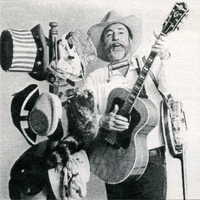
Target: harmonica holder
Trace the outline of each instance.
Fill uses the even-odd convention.
[[[112,75],[112,74],[114,70],[129,66],[130,64],[128,60],[123,61],[114,63],[112,63],[108,64],[108,78],[107,82],[110,82]]]

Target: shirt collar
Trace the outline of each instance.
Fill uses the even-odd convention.
[[[133,65],[133,63],[130,63],[129,69],[127,73],[130,71],[132,71],[138,68],[137,66]],[[120,71],[117,69],[112,71],[112,75],[121,75]]]

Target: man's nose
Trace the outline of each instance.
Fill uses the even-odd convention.
[[[113,35],[112,40],[115,41],[119,40],[119,38],[117,34],[115,33],[113,33]]]

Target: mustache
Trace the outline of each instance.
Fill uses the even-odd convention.
[[[113,48],[118,47],[126,48],[125,47],[122,43],[118,42],[113,42],[115,43],[111,43],[109,46],[105,47],[106,52],[107,51],[109,51]]]
[[[110,48],[114,47],[118,47],[119,46],[123,47],[125,46],[121,43],[119,42],[115,42],[110,44]]]

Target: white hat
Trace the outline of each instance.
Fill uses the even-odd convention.
[[[120,15],[113,11],[111,11],[106,14],[106,15],[102,20],[101,22],[95,25],[94,25],[88,30],[88,34],[91,38],[93,43],[97,50],[97,56],[101,59],[105,61],[109,61],[107,57],[104,53],[103,42],[102,44],[101,38],[103,31],[107,26],[112,24],[115,23],[120,23],[126,26],[130,33],[132,37],[131,52],[134,53],[140,45],[142,37],[142,26],[141,22],[136,16],[132,15],[125,17],[120,16]]]
[[[56,129],[58,125],[59,120],[61,120],[62,116],[62,107],[61,102],[58,96],[54,94],[44,92],[38,97],[33,108],[30,113],[29,117],[29,121],[30,127],[32,130],[36,135],[45,136],[49,136],[53,134]]]

